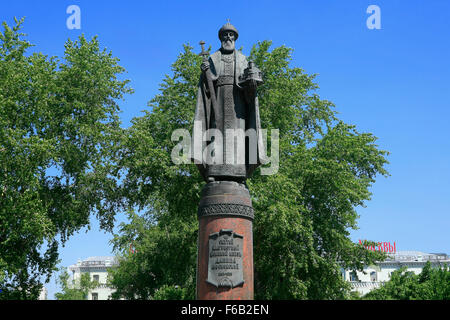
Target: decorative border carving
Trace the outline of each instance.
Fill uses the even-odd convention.
[[[211,204],[199,207],[198,212],[198,218],[206,216],[224,215],[227,216],[242,216],[247,218],[254,219],[254,210],[252,207],[240,204],[223,203],[219,204]]]

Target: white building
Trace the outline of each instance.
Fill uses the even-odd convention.
[[[90,290],[88,296],[88,300],[108,300],[111,296],[111,295],[115,290],[107,286],[107,276],[108,274],[107,269],[114,266],[118,265],[116,258],[111,256],[97,256],[95,257],[90,257],[82,261],[78,260],[77,264],[72,265],[68,267],[68,271],[71,278],[72,283],[75,283],[80,280],[82,272],[83,273],[89,272],[90,274],[91,280],[95,280],[99,282],[99,286],[97,288]]]
[[[40,294],[38,298],[38,300],[47,300],[48,294],[48,289],[47,291],[46,287],[43,286],[41,290]]]
[[[450,265],[450,257],[444,253],[425,253],[417,251],[399,251],[394,254],[390,254],[386,260],[382,262],[378,262],[377,265],[365,266],[363,272],[346,270],[343,274],[344,279],[351,282],[353,291],[357,291],[363,296],[373,289],[381,286],[384,282],[389,281],[392,272],[404,266],[407,266],[407,271],[411,271],[416,274],[420,274],[427,261],[430,261],[432,267],[443,267],[445,264]]]

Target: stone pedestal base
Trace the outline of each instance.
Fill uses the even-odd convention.
[[[253,277],[253,235],[252,231],[253,211],[249,191],[244,185],[236,182],[221,181],[208,183],[203,190],[198,212],[199,224],[197,282],[197,299],[202,300],[252,300],[254,296]]]

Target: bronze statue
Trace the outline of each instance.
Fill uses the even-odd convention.
[[[239,51],[235,49],[235,42],[239,35],[237,29],[228,22],[219,31],[219,38],[221,42],[221,48],[208,57],[208,53],[203,49],[204,42],[200,42],[202,49],[203,62],[201,66],[202,72],[199,84],[194,123],[194,161],[197,165],[205,181],[231,181],[244,182],[258,166],[266,162],[260,122],[258,99],[256,89],[262,82],[261,73],[252,61],[248,62],[245,56]]]

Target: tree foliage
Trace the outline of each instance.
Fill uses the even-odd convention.
[[[263,72],[265,84],[258,89],[262,127],[280,129],[280,167],[277,175],[263,176],[258,170],[248,182],[255,212],[254,235],[255,299],[339,299],[347,297],[350,288],[341,275],[341,268],[362,270],[363,266],[385,258],[383,253],[370,251],[352,242],[349,237],[349,229],[357,229],[357,215],[355,208],[370,199],[369,187],[374,183],[377,174],[387,175],[385,168],[387,152],[379,149],[372,134],[358,132],[355,126],[340,121],[331,102],[320,98],[316,92],[318,85],[314,82],[315,76],[306,74],[301,68],[291,66],[292,49],[283,46],[271,49],[271,41],[262,41],[253,46],[250,57]],[[194,298],[198,226],[196,214],[203,182],[194,164],[173,165],[170,155],[175,143],[170,140],[174,129],[184,128],[192,132],[193,121],[201,60],[188,44],[184,49],[172,66],[173,74],[164,78],[159,93],[148,104],[151,110],[134,119],[124,138],[118,170],[125,172],[121,186],[122,202],[130,212],[130,223],[122,224],[112,243],[120,257],[120,267],[112,271],[112,282],[117,290],[115,297],[145,299],[158,298],[158,291],[178,286],[186,290],[185,298]],[[127,251],[132,241],[136,247],[137,253]],[[144,212],[140,216],[134,210]]]
[[[95,212],[100,220],[102,229],[108,230],[112,228],[117,205],[114,195],[117,191],[114,165],[122,132],[118,116],[119,107],[116,101],[132,90],[127,86],[128,80],[119,80],[117,76],[125,71],[111,53],[100,49],[97,37],[89,41],[82,36],[76,41],[67,40],[63,59],[49,57],[41,53],[26,54],[31,45],[20,31],[23,20],[16,20],[16,25],[11,28],[3,21],[3,30],[0,34],[0,267],[6,277],[0,284],[5,299],[36,299],[41,288],[40,277],[45,275],[48,282],[57,262],[58,248],[73,234],[88,224],[90,214]]]
[[[373,290],[366,294],[362,299],[371,300],[450,300],[450,269],[447,265],[434,268],[433,269],[429,260],[424,267],[421,273],[417,275],[411,271],[407,271],[407,267],[403,267],[393,272],[389,281],[379,288]]]

